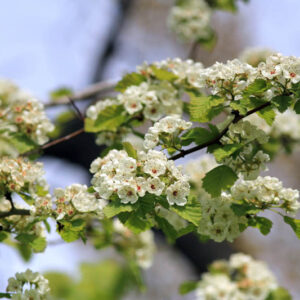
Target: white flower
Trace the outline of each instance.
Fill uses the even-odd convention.
[[[144,167],[143,169],[145,173],[149,174],[153,177],[157,177],[162,175],[165,174],[166,170],[166,165],[164,161],[157,159],[155,160],[148,160],[145,162]]]
[[[167,201],[168,201],[170,205],[176,204],[180,206],[182,206],[186,204],[187,200],[187,196],[189,195],[190,187],[187,181],[177,181],[176,182],[168,187],[166,191],[167,197]]]
[[[148,178],[147,181],[147,191],[152,194],[154,194],[158,196],[161,195],[165,187],[165,184],[158,178]]]
[[[118,192],[117,193],[119,197],[121,200],[121,202],[125,204],[128,203],[134,204],[138,199],[137,191],[136,187],[131,184],[127,183],[124,184],[123,184],[118,188]]]

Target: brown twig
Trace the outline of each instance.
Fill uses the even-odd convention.
[[[70,97],[68,97],[69,101],[69,102],[74,109],[78,117],[81,121],[84,121],[84,116],[78,107],[75,103],[73,99]]]
[[[176,160],[194,152],[201,150],[209,146],[219,142],[222,137],[226,134],[229,129],[229,127],[232,123],[236,123],[246,117],[267,107],[271,105],[271,102],[267,102],[262,105],[247,112],[246,115],[241,115],[237,112],[239,111],[233,111],[235,116],[232,122],[229,123],[226,127],[220,134],[219,136],[208,142],[194,147],[187,150],[181,150],[180,153],[169,158],[171,160]]]
[[[31,150],[22,154],[21,156],[27,156],[39,153],[41,149],[42,150],[43,150],[58,144],[69,140],[84,132],[84,128],[79,129],[67,135],[60,138],[54,140],[46,144],[45,144],[41,147]]]
[[[74,102],[77,101],[85,100],[96,96],[101,93],[111,91],[113,90],[116,84],[116,81],[102,81],[104,82],[99,82],[89,86],[83,90],[74,94],[70,96],[65,96],[58,99],[54,102],[47,103],[46,102],[45,107],[51,107],[60,105],[64,105],[70,103],[70,100]]]
[[[193,42],[189,50],[187,57],[187,59],[191,59],[195,60],[196,58],[196,56],[198,48],[198,44],[197,42]]]
[[[5,212],[0,212],[0,218],[3,218],[15,215],[26,216],[30,216],[30,210],[22,209],[18,209],[14,208],[9,211]]]

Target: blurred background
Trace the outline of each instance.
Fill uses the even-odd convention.
[[[173,0],[46,0],[42,1],[30,0],[9,0],[1,3],[0,20],[0,77],[11,79],[43,101],[47,101],[49,92],[61,86],[66,86],[78,91],[93,82],[111,79],[116,80],[145,61],[151,62],[169,57],[186,57],[190,46],[178,42],[166,26],[166,18]],[[218,258],[227,258],[233,252],[242,251],[267,262],[275,273],[280,284],[288,288],[296,300],[300,298],[300,244],[288,226],[283,226],[282,221],[274,215],[269,217],[275,221],[271,234],[266,237],[254,230],[248,229],[234,244],[209,242],[204,245],[191,236],[182,237],[174,246],[168,245],[160,234],[156,234],[158,248],[153,267],[144,273],[148,290],[143,296],[133,292],[127,295],[125,299],[193,299],[193,295],[182,297],[177,294],[178,285],[185,280],[197,279],[209,263]],[[300,2],[296,0],[250,0],[249,4],[240,4],[238,14],[216,12],[213,17],[213,26],[218,35],[218,42],[213,51],[209,52],[199,48],[197,59],[207,66],[217,61],[224,61],[235,58],[247,47],[260,46],[269,48],[287,55],[300,56],[300,27],[298,22],[300,7]],[[45,253],[37,254],[28,262],[24,262],[15,250],[5,245],[0,244],[0,292],[5,289],[8,277],[29,267],[36,271],[62,271],[78,278],[80,263],[95,262],[105,258],[115,257],[117,255],[108,249],[100,252],[79,242],[66,245],[58,242],[58,236],[54,231],[49,238],[50,242]],[[46,152],[44,160],[49,184],[53,187],[63,187],[75,182],[88,184],[89,180],[88,166],[101,150],[95,145],[93,135],[84,135],[62,144]],[[298,170],[300,166],[299,153],[288,157],[281,154],[270,167],[270,173],[283,181],[286,186],[300,189],[300,176]],[[52,117],[67,107],[47,109],[48,116]],[[197,157],[202,153],[178,161],[183,165],[187,160]],[[74,121],[71,125],[73,129],[79,125]]]

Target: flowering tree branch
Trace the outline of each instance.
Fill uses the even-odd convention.
[[[112,91],[116,85],[116,81],[110,80],[112,81],[105,81],[96,83],[89,86],[83,90],[76,93],[70,96],[64,96],[54,102],[46,103],[45,106],[47,107],[51,107],[60,105],[64,105],[70,103],[70,101],[74,102],[88,99],[92,97],[94,97],[101,93],[106,92]]]
[[[263,109],[271,105],[271,102],[267,102],[262,105],[258,107],[248,111],[245,115],[240,115],[238,111],[232,111],[235,116],[233,120],[223,129],[219,136],[212,140],[206,143],[199,145],[196,146],[187,150],[181,150],[180,153],[169,158],[171,160],[176,160],[194,152],[198,151],[216,143],[218,143],[222,137],[226,134],[228,130],[230,125],[236,123],[246,117]]]

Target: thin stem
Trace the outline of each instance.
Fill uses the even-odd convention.
[[[92,97],[94,97],[101,93],[111,91],[113,90],[116,84],[116,81],[102,81],[104,82],[99,82],[89,86],[83,90],[73,94],[73,95],[69,96],[65,96],[58,99],[54,102],[47,103],[46,102],[45,107],[51,107],[60,105],[64,105],[70,103],[70,100],[74,102],[88,99]]]
[[[188,59],[192,59],[195,60],[196,58],[196,56],[198,48],[198,43],[194,41],[192,44],[187,56]]]
[[[26,216],[30,216],[30,210],[23,209],[19,209],[13,208],[9,211],[5,212],[0,212],[0,218],[3,218],[15,215]]]
[[[75,131],[67,135],[52,141],[48,143],[37,149],[36,149],[23,153],[22,156],[27,156],[39,153],[40,150],[43,150],[51,147],[58,144],[69,140],[75,137],[84,132],[84,128],[82,128],[80,129]]]
[[[183,150],[178,154],[170,157],[169,159],[172,160],[176,160],[185,156],[191,153],[198,151],[216,143],[219,143],[221,138],[226,134],[229,129],[229,127],[232,123],[236,123],[246,117],[267,107],[271,105],[271,102],[267,102],[262,105],[249,111],[244,115],[241,115],[236,111],[233,112],[235,116],[233,120],[228,124],[220,134],[219,136],[210,141],[200,145],[194,147],[187,150]]]
[[[81,121],[84,121],[84,116],[78,107],[75,103],[73,99],[70,97],[68,97],[69,101],[71,105],[74,109],[78,117]]]

